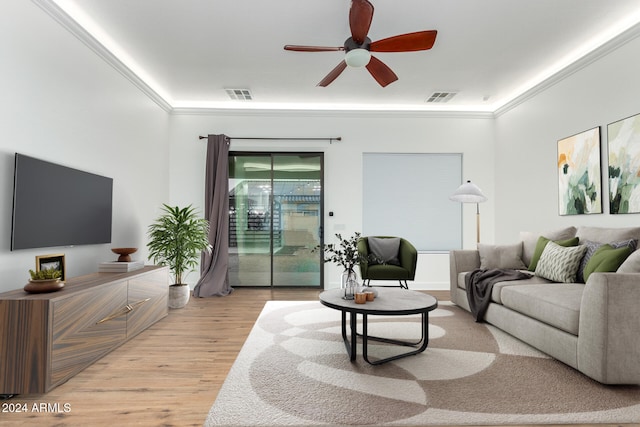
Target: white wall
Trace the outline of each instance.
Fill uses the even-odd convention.
[[[120,246],[133,246],[141,248],[136,258],[146,259],[146,228],[157,214],[159,205],[168,200],[169,191],[168,158],[169,115],[120,74],[31,2],[22,0],[3,0],[0,16],[0,189],[0,269],[2,276],[0,291],[22,288],[27,282],[29,269],[35,268],[35,255],[62,253],[66,255],[67,277],[96,272],[98,262],[115,259],[109,248]],[[14,152],[20,152],[34,157],[114,178],[114,207],[112,244],[10,251],[10,241],[14,159]],[[64,209],[63,205],[51,209]]]
[[[638,226],[640,216],[636,214],[618,215],[608,215],[607,150],[607,124],[640,113],[640,38],[636,38],[496,119],[495,182],[496,208],[496,242],[508,243],[517,241],[520,231],[544,231],[571,225],[609,226],[613,227]],[[602,143],[601,147],[602,163],[603,214],[568,216],[559,216],[558,208],[557,140],[601,125]]]
[[[342,136],[343,142],[233,142],[232,150],[321,151],[325,153],[325,211],[334,211],[336,216],[324,218],[327,241],[336,232],[350,233],[362,229],[362,152],[463,152],[463,179],[471,179],[482,188],[490,201],[481,205],[483,243],[506,243],[516,241],[519,230],[545,230],[572,224],[615,226],[637,225],[638,215],[559,216],[557,204],[556,140],[599,125],[603,127],[603,189],[606,193],[606,124],[640,112],[639,59],[640,39],[633,40],[494,119],[481,116],[407,113],[221,112],[202,114],[167,114],[104,61],[31,2],[20,0],[4,0],[0,17],[0,154],[0,270],[3,274],[0,291],[22,288],[38,254],[65,252],[69,277],[95,271],[99,261],[112,258],[111,246],[139,246],[139,259],[146,259],[146,227],[157,216],[160,203],[193,204],[202,209],[205,145],[197,136],[212,133],[246,136],[297,137]],[[112,245],[9,251],[13,171],[13,155],[15,151],[114,178],[114,228]],[[415,288],[448,288],[448,255],[422,254],[419,259]],[[475,205],[463,205],[463,248],[475,248]],[[328,287],[337,285],[339,270],[328,264],[325,277]],[[187,280],[193,284],[197,278],[192,274]]]
[[[173,203],[189,203],[195,199],[201,211],[204,198],[204,162],[206,142],[198,140],[198,136],[213,133],[222,133],[232,136],[283,137],[342,137],[342,142],[286,141],[232,141],[231,150],[274,151],[321,151],[325,153],[325,238],[329,244],[336,232],[349,235],[362,229],[362,153],[369,152],[424,153],[462,152],[464,177],[471,179],[483,188],[490,200],[494,200],[493,119],[434,115],[367,113],[322,113],[304,112],[238,113],[228,112],[195,115],[178,114],[172,115],[171,132],[171,198]],[[434,255],[420,254],[414,288],[448,288],[448,255]],[[464,247],[475,247],[475,206],[466,205],[464,211]],[[490,241],[494,233],[493,208],[492,202],[483,204],[483,234]],[[335,266],[328,264],[325,273],[325,287],[337,286],[340,273]],[[335,212],[333,217],[328,216],[329,211]]]

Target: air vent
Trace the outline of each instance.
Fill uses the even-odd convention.
[[[445,103],[451,100],[457,93],[458,92],[447,92],[441,91],[443,92],[436,92],[432,93],[426,101],[426,103]]]
[[[225,90],[229,97],[234,100],[242,100],[244,101],[253,99],[252,95],[249,89],[231,89],[227,88]]]

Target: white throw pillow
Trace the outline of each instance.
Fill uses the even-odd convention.
[[[555,282],[568,283],[575,283],[580,262],[586,251],[587,247],[583,245],[568,247],[564,247],[550,241],[546,246],[535,269],[535,274],[539,276]]]

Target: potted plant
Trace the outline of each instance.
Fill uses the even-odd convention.
[[[354,287],[357,287],[357,276],[355,270],[355,265],[363,261],[368,261],[357,251],[357,244],[362,233],[357,232],[352,236],[344,239],[341,234],[335,234],[339,242],[338,244],[326,244],[322,249],[325,255],[324,262],[332,262],[341,266],[344,268],[341,278],[341,288],[345,289],[345,298],[351,298],[350,293],[354,293]],[[320,250],[320,245],[315,248]]]
[[[30,277],[29,282],[24,288],[25,291],[29,293],[35,293],[50,292],[60,290],[65,285],[61,281],[62,271],[54,268],[50,268],[46,269],[42,269],[37,271],[29,270]]]
[[[55,281],[59,281],[61,277],[61,271],[57,269],[53,268],[46,268],[38,271],[29,270],[30,276],[30,281],[32,282]]]
[[[183,282],[183,276],[194,270],[200,258],[201,252],[205,251],[210,252],[211,246],[208,241],[209,224],[207,220],[198,216],[191,205],[181,208],[177,206],[173,207],[163,204],[163,213],[148,229],[149,241],[147,245],[149,252],[149,257],[155,264],[168,266],[175,279],[169,290],[169,308],[182,308],[187,304],[191,291],[189,285]]]

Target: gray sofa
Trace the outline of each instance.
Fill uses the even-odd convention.
[[[484,316],[484,320],[599,382],[606,384],[640,384],[640,251],[633,251],[614,272],[592,272],[584,283],[558,283],[535,274],[529,279],[495,283],[491,293],[491,301]],[[517,268],[526,270],[531,263],[542,235],[553,242],[577,237],[580,244],[597,242],[606,243],[640,238],[640,228],[626,228],[571,227],[545,233],[521,233],[521,242],[513,245],[479,245],[478,250],[455,250],[450,253],[451,301],[469,311],[465,281],[466,275],[478,268]]]

